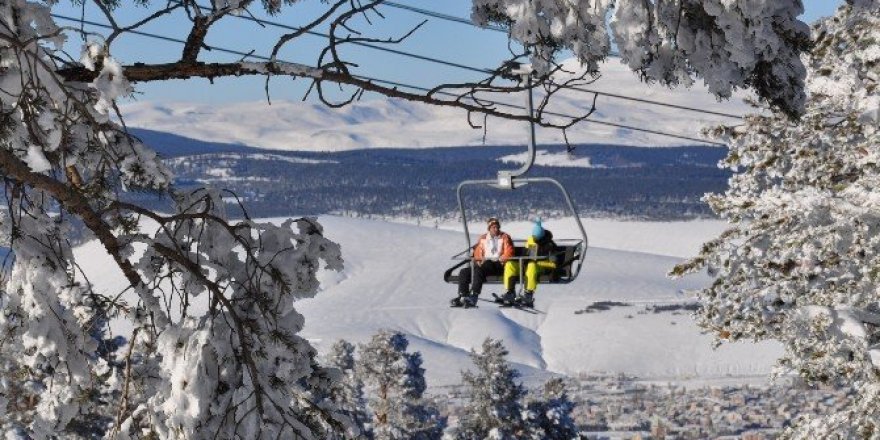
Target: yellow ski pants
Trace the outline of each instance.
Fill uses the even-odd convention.
[[[525,265],[525,280],[526,290],[535,291],[537,287],[539,273],[556,269],[556,263],[548,260],[528,261],[510,260],[505,263],[503,277],[505,287],[509,290],[513,290],[513,285],[514,277],[518,277],[520,272],[520,264]]]

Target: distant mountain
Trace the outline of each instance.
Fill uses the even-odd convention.
[[[160,131],[136,128],[129,128],[129,132],[139,138],[158,153],[162,158],[170,158],[215,153],[254,153],[260,150],[253,147],[242,145],[198,140],[170,133]]]
[[[282,150],[313,151],[338,151],[367,148],[419,148],[443,146],[487,145],[524,145],[527,141],[526,123],[492,119],[487,120],[487,131],[471,128],[465,112],[454,108],[432,106],[395,99],[371,98],[366,99],[340,109],[331,109],[320,103],[289,101],[273,102],[272,106],[262,101],[239,103],[232,105],[142,102],[124,105],[122,111],[128,126],[173,133],[204,141]],[[734,119],[600,95],[596,101],[596,110],[588,120],[568,130],[568,138],[572,143],[644,146],[669,146],[692,145],[694,142],[588,122],[594,120],[698,137],[703,126],[724,123],[737,123]],[[580,88],[682,106],[688,106],[720,112],[742,114],[749,110],[738,95],[729,101],[719,102],[700,85],[672,90],[657,85],[649,86],[640,82],[634,74],[615,59],[602,65],[602,76],[593,83]],[[584,114],[592,105],[593,94],[574,91],[558,93],[549,111],[575,116]],[[558,130],[538,129],[539,144],[563,144],[566,140]],[[506,95],[502,101],[521,106],[525,95]],[[482,118],[476,115],[474,122],[482,123]]]
[[[158,151],[175,174],[177,186],[183,189],[208,185],[233,191],[246,205],[251,215],[262,217],[285,215],[291,212],[314,214],[334,213],[355,216],[425,218],[448,218],[459,216],[455,188],[463,180],[494,179],[498,170],[518,168],[524,156],[522,147],[496,146],[407,149],[376,149],[333,152],[290,152],[256,149],[238,145],[202,141],[150,130],[132,129],[134,133]],[[716,166],[727,150],[713,147],[664,147],[646,148],[579,144],[569,158],[561,145],[539,147],[537,164],[527,176],[554,177],[566,186],[581,213],[590,216],[608,216],[662,220],[708,217],[712,214],[701,198],[706,192],[723,191],[729,174]],[[566,215],[567,207],[558,189],[552,185],[533,184],[513,192],[470,187],[465,193],[471,213],[482,216],[492,214],[520,220],[535,215],[550,217]],[[161,203],[148,194],[129,194],[145,204]]]

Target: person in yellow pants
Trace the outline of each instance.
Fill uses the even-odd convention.
[[[552,239],[552,232],[544,229],[540,219],[536,219],[532,232],[526,243],[526,248],[529,254],[537,258],[533,260],[510,260],[505,263],[503,278],[507,291],[502,298],[504,302],[510,305],[533,307],[534,303],[534,293],[537,287],[539,274],[543,272],[555,270],[557,266],[553,259],[545,259],[555,250],[556,246]],[[524,266],[525,289],[521,298],[515,295],[514,284],[519,278],[521,265]],[[539,260],[538,257],[545,257]]]

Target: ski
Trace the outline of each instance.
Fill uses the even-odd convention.
[[[540,311],[533,308],[516,305],[499,304],[499,308],[504,309],[513,309],[521,311],[532,314],[537,314],[544,313]]]
[[[491,294],[494,299],[494,301],[493,302],[498,304],[505,305],[509,305],[509,303],[503,299],[504,298],[498,296],[496,293],[493,293]]]
[[[472,303],[460,301],[456,302],[451,302],[449,306],[451,308],[462,308],[466,309],[473,308],[478,308],[478,307],[476,303]]]
[[[504,308],[515,309],[534,314],[545,313],[532,307],[528,307],[520,305],[514,304],[510,304],[494,293],[492,294],[494,301],[480,299],[481,301],[492,302],[496,304],[500,308]]]

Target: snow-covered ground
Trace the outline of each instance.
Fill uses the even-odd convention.
[[[452,262],[449,257],[465,247],[463,235],[452,225],[436,228],[377,221],[325,216],[320,218],[328,237],[341,244],[346,265],[344,272],[321,272],[323,291],[315,298],[301,301],[297,308],[307,317],[304,335],[323,351],[339,338],[362,343],[382,327],[406,332],[412,348],[422,353],[431,387],[459,383],[461,369],[469,367],[468,351],[487,337],[501,338],[510,351],[510,360],[517,364],[527,380],[543,378],[550,374],[592,374],[627,373],[649,380],[750,381],[769,372],[780,351],[776,345],[741,343],[712,350],[712,337],[701,334],[687,313],[643,313],[646,305],[688,302],[687,290],[696,289],[709,282],[705,275],[670,281],[665,275],[669,268],[696,249],[699,243],[724,229],[720,221],[659,223],[587,220],[585,224],[591,236],[591,247],[579,279],[566,286],[541,286],[536,296],[537,315],[514,309],[500,309],[490,302],[479,302],[479,309],[451,309],[447,305],[456,288],[443,282],[442,273]],[[88,243],[76,250],[79,262],[100,288],[116,289],[125,283],[121,275],[107,270],[112,264],[100,255],[98,244]],[[574,221],[545,220],[545,225],[559,238],[573,237]],[[594,313],[577,313],[596,301],[615,301],[632,304]],[[515,238],[523,235],[529,226],[525,223],[503,225]],[[483,297],[499,289],[487,285]],[[124,332],[124,325],[117,325],[118,331]]]
[[[553,153],[546,150],[537,149],[534,161],[534,164],[539,166],[572,167],[589,168],[594,167],[589,157],[571,157],[567,154],[563,152],[557,153]],[[519,165],[524,163],[529,160],[529,153],[522,153],[504,156],[498,160],[503,163],[510,163]]]
[[[263,100],[229,106],[195,103],[142,102],[123,105],[123,114],[129,126],[168,132],[200,140],[240,144],[256,147],[285,150],[333,151],[379,147],[419,148],[423,147],[477,145],[483,144],[484,130],[471,128],[465,113],[457,109],[430,106],[406,101],[378,98],[356,102],[341,109],[331,109],[319,103],[292,101],[275,102],[270,106]],[[597,110],[588,120],[567,130],[568,138],[572,143],[590,143],[651,146],[694,145],[692,142],[588,122],[595,120],[675,133],[693,137],[702,137],[700,131],[706,124],[735,123],[735,119],[622,100],[602,94],[596,102]],[[602,78],[583,88],[630,97],[727,113],[742,114],[750,110],[742,101],[742,94],[721,103],[701,85],[675,89],[646,85],[616,59],[611,59],[601,67]],[[527,124],[490,118],[484,143],[490,145],[519,145],[527,142]],[[555,96],[556,102],[548,111],[572,115],[582,115],[590,108],[593,94],[568,90]],[[565,140],[561,131],[538,129],[538,142],[544,144],[562,144]],[[510,96],[499,100],[521,106],[525,96]]]

